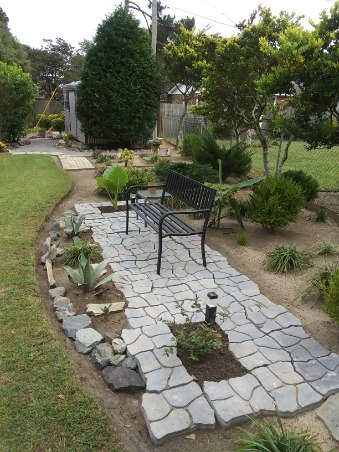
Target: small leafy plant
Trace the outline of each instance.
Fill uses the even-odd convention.
[[[79,264],[78,270],[73,269],[68,266],[63,266],[73,283],[77,284],[85,293],[93,290],[112,280],[114,274],[111,274],[100,280],[99,279],[101,274],[105,268],[108,263],[108,259],[106,259],[100,263],[94,268],[91,263],[91,260],[86,258],[84,254],[82,253]]]
[[[245,452],[316,452],[320,450],[320,447],[316,440],[316,436],[309,432],[305,431],[297,431],[284,427],[278,413],[276,417],[276,422],[260,421],[252,421],[257,428],[257,432],[253,433],[242,428],[238,429],[240,435],[236,443],[239,446],[236,451]]]
[[[128,174],[125,168],[117,165],[112,165],[107,168],[102,175],[96,178],[97,183],[100,188],[104,189],[107,193],[112,202],[113,210],[117,210],[118,195],[124,191],[126,187],[128,180]]]
[[[68,215],[64,217],[65,227],[65,234],[69,237],[71,237],[76,236],[82,232],[86,232],[90,229],[84,224],[85,215],[80,215],[77,217],[72,215]]]
[[[310,216],[310,220],[311,220],[324,223],[328,221],[328,214],[326,210],[322,208],[321,208],[319,209],[318,209],[313,213]]]
[[[110,311],[111,306],[112,308],[112,303],[108,305],[107,305],[102,308],[101,309],[101,310],[105,316],[109,315]]]
[[[0,141],[0,152],[6,152],[7,150],[7,146],[4,142]]]
[[[236,234],[236,243],[240,246],[246,246],[248,242],[248,234],[244,231],[238,231]]]
[[[339,324],[339,268],[337,267],[331,271],[329,276],[326,282],[324,281],[320,281],[319,286],[321,292],[324,299],[325,303],[324,311],[328,314],[330,318],[334,323]]]
[[[298,250],[295,246],[289,245],[282,245],[276,247],[272,252],[268,253],[267,258],[267,266],[277,272],[286,272],[293,269],[299,270],[311,266],[309,254],[307,252]]]
[[[203,322],[196,327],[196,329],[190,332],[187,332],[187,324],[182,327],[176,337],[176,341],[177,345],[184,348],[188,350],[190,359],[195,362],[199,362],[206,356],[213,351],[222,348],[221,334],[216,331],[207,323]]]
[[[133,151],[126,148],[121,152],[120,157],[120,158],[124,163],[125,167],[127,167],[129,161],[132,161],[134,157],[134,153]]]
[[[62,264],[72,266],[72,267],[78,264],[80,260],[82,253],[88,260],[95,261],[99,259],[101,255],[99,248],[96,244],[91,243],[87,241],[83,241],[78,237],[73,237],[73,242],[65,247],[64,252],[61,259]]]

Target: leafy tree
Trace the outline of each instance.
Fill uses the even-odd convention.
[[[278,46],[274,47],[265,39],[261,40],[262,53],[276,59],[276,63],[271,72],[262,78],[261,88],[267,90],[279,90],[290,95],[289,105],[293,108],[293,113],[289,118],[285,118],[285,129],[307,142],[310,148],[321,146],[332,146],[339,143],[339,2],[336,2],[329,14],[324,11],[318,24],[313,23],[313,31],[305,31],[300,27],[290,27],[280,33],[278,37]]]
[[[270,175],[268,129],[267,124],[271,122],[274,111],[274,91],[261,89],[258,84],[262,76],[270,72],[276,61],[275,55],[261,53],[260,42],[264,37],[273,48],[277,48],[277,40],[280,33],[290,27],[298,25],[300,19],[283,11],[278,16],[274,16],[269,8],[259,6],[258,10],[254,11],[248,21],[245,21],[238,25],[240,32],[238,36],[216,40],[217,46],[214,55],[213,63],[209,65],[202,95],[203,106],[205,115],[213,121],[220,124],[230,126],[238,136],[243,131],[253,128],[261,144],[263,152],[263,162],[266,175]]]
[[[26,71],[29,67],[29,62],[23,45],[19,43],[15,37],[12,34],[8,26],[9,21],[8,17],[0,6],[0,61],[9,64],[16,64],[20,66]]]
[[[24,131],[27,125],[27,119],[31,109],[34,98],[36,94],[36,88],[29,74],[25,73],[19,66],[12,66],[0,61],[0,113],[0,138],[11,141],[17,140]]]
[[[180,118],[178,134],[176,145],[178,147],[179,138],[182,133],[182,125],[187,112],[189,101],[195,97],[198,90],[201,86],[203,77],[208,66],[207,62],[213,52],[216,40],[208,36],[202,32],[189,31],[181,24],[179,34],[175,34],[175,39],[164,48],[164,54],[167,78],[176,86],[183,97],[184,111]]]
[[[31,48],[27,46],[27,50],[31,63],[31,73],[33,80],[39,87],[40,94],[50,97],[55,90],[62,84],[77,80],[79,81],[85,58],[84,51],[87,45],[85,42],[84,47],[78,50],[59,37],[54,41],[50,39],[44,39],[44,46],[40,49]]]
[[[153,56],[147,31],[141,28],[138,21],[128,12],[119,6],[115,12],[100,24],[93,44],[88,51],[78,92],[78,101],[77,106],[79,117],[83,125],[83,129],[87,136],[109,139],[112,145],[129,146],[149,139],[156,121],[156,113],[158,102],[158,77],[155,60]]]

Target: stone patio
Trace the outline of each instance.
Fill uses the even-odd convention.
[[[258,414],[273,414],[277,408],[282,416],[290,416],[318,405],[330,395],[339,390],[339,357],[323,347],[305,332],[300,321],[282,306],[274,304],[260,292],[256,284],[230,266],[224,256],[206,246],[207,268],[203,267],[201,262],[200,241],[199,236],[166,238],[163,243],[161,277],[156,272],[158,237],[152,229],[147,227],[131,213],[129,235],[125,235],[125,213],[101,214],[97,206],[111,203],[76,204],[77,213],[86,215],[86,223],[93,229],[93,238],[102,248],[104,257],[109,259],[112,270],[125,278],[115,283],[125,294],[128,306],[125,311],[129,326],[122,334],[129,355],[137,360],[140,373],[146,384],[146,391],[142,398],[142,410],[152,441],[158,445],[168,437],[189,432],[197,428],[213,428],[217,422],[224,427],[228,428]],[[203,307],[211,301],[206,294],[212,289],[219,297],[214,301],[218,311],[217,322],[228,336],[232,353],[249,372],[244,376],[218,382],[205,382],[202,390],[193,380],[176,355],[175,346],[173,355],[166,353],[166,349],[173,346],[173,337],[168,326],[163,321],[185,322],[185,317],[181,313],[177,303],[182,302],[192,322],[202,321],[205,316],[191,306],[196,299]]]

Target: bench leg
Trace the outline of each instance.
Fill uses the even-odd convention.
[[[128,204],[126,207],[126,235],[128,235],[128,229],[129,223],[128,225],[129,219],[129,213]]]
[[[163,235],[159,234],[158,255],[157,270],[157,274],[160,275],[161,262],[162,252],[162,236]]]
[[[201,248],[202,254],[203,266],[206,267],[206,263],[205,248],[205,238],[204,233],[201,238]]]

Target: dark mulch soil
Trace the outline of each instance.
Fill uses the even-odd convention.
[[[222,347],[218,350],[213,351],[198,362],[192,361],[189,357],[189,352],[178,345],[177,350],[177,355],[181,360],[188,373],[193,377],[198,384],[202,387],[204,381],[215,381],[215,382],[245,375],[247,371],[235,358],[228,348],[229,342],[228,337],[220,328],[217,324],[213,324],[212,328],[216,331],[221,334]],[[183,325],[169,325],[172,333],[175,337],[180,330],[184,325],[187,333],[195,330],[200,323],[190,323]]]
[[[114,211],[112,206],[99,206],[98,209],[99,209],[101,213],[114,213],[115,211]],[[118,206],[116,211],[125,211],[126,210],[126,206],[125,205],[121,205],[119,206]]]

